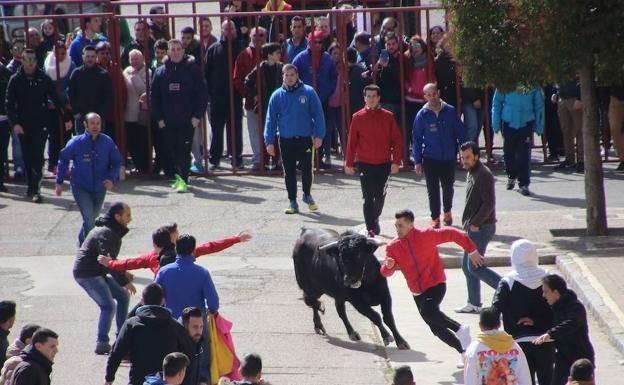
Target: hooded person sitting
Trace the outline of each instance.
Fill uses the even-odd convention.
[[[536,375],[539,383],[550,384],[553,371],[553,364],[555,356],[555,346],[551,343],[537,346],[531,343],[536,338],[547,332],[553,325],[553,315],[552,310],[542,295],[542,280],[549,272],[538,266],[538,256],[536,247],[531,241],[524,239],[519,239],[512,244],[510,252],[512,271],[502,278],[495,293],[492,306],[502,313],[504,330],[513,337],[522,349],[527,359],[531,378],[534,379]]]

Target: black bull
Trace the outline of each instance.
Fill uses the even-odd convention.
[[[309,229],[304,228],[294,247],[293,257],[296,280],[303,293],[304,302],[313,309],[313,320],[316,333],[326,334],[318,312],[324,313],[324,308],[319,299],[323,294],[334,297],[336,310],[344,324],[350,339],[356,341],[361,339],[350,323],[346,315],[345,302],[351,303],[355,309],[374,323],[379,329],[385,345],[395,340],[399,349],[409,349],[409,345],[398,332],[392,312],[392,302],[386,278],[379,273],[380,265],[373,252],[381,245],[375,240],[349,231],[341,234],[331,230]],[[391,336],[382,323],[382,317],[371,307],[381,305],[383,321],[391,330]]]

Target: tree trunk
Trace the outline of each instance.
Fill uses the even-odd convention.
[[[597,105],[594,78],[594,68],[593,59],[581,66],[580,73],[581,92],[583,104],[583,131],[585,176],[586,216],[587,234],[591,236],[607,235],[608,233],[604,185],[603,180],[603,170],[600,155],[600,134],[598,126]]]

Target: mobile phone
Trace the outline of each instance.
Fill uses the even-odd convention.
[[[389,60],[389,54],[387,50],[388,49],[382,49],[380,55],[380,60],[383,62],[388,62]]]

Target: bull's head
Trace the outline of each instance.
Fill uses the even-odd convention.
[[[373,253],[382,243],[372,238],[357,234],[350,235],[342,236],[339,240],[320,246],[319,250],[327,253],[333,256],[336,260],[343,283],[345,286],[356,289],[361,286],[366,273],[366,268],[371,258],[375,258]]]

